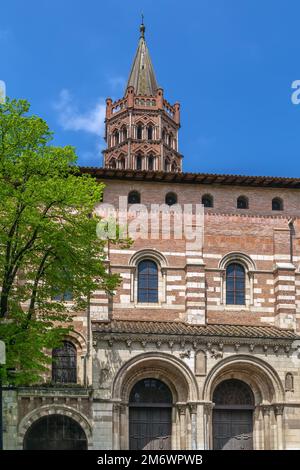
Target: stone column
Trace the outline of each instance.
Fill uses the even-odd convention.
[[[282,404],[278,404],[274,405],[274,413],[276,418],[277,438],[277,446],[278,446],[276,450],[282,450],[284,449],[283,436],[283,419],[284,405]]]
[[[121,418],[121,414],[122,404],[120,403],[114,403],[113,406],[113,449],[116,450],[120,450],[121,448],[120,444],[121,428],[121,424],[120,422]]]
[[[204,404],[204,446],[205,450],[209,450],[213,448],[212,441],[212,412],[214,404],[211,402],[209,402]]]
[[[191,419],[191,448],[192,450],[196,450],[197,448],[197,403],[189,403],[189,408]]]
[[[270,413],[271,409],[270,405],[262,405],[263,418],[264,428],[264,450],[269,450],[271,449],[270,430]]]
[[[186,441],[187,443],[186,434],[187,433],[186,426],[186,404],[184,403],[177,403],[177,408],[179,416],[180,436],[180,450],[185,450],[186,448]]]

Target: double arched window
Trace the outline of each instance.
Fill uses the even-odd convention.
[[[246,287],[245,276],[245,270],[243,266],[238,263],[234,262],[227,265],[226,270],[226,304],[233,305],[245,305],[245,291]]]
[[[158,267],[156,263],[152,260],[142,260],[138,265],[138,302],[143,303],[158,303]]]
[[[77,354],[75,346],[69,341],[64,341],[61,347],[53,349],[52,354],[52,381],[56,383],[77,383]]]

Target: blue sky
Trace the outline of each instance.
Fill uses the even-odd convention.
[[[5,80],[9,97],[26,98],[32,103],[32,112],[44,117],[55,134],[54,142],[59,145],[74,144],[81,165],[101,166],[104,103],[106,97],[118,98],[122,96],[139,37],[140,12],[145,14],[146,38],[159,84],[164,88],[166,98],[171,102],[180,101],[182,109],[182,128],[180,132],[180,149],[184,156],[184,171],[263,175],[300,176],[300,107],[291,103],[292,82],[300,78],[300,4],[299,0],[151,0],[12,0],[1,3],[0,28],[0,80]]]

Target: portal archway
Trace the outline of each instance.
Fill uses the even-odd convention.
[[[83,429],[77,422],[68,416],[57,414],[45,416],[35,421],[26,432],[23,445],[24,450],[87,450],[88,447],[87,438]]]

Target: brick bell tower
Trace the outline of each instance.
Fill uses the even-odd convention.
[[[180,105],[177,101],[173,106],[164,98],[163,89],[158,86],[145,39],[145,27],[143,22],[140,27],[140,37],[138,47],[131,70],[124,97],[114,102],[108,97],[106,102],[105,137],[107,144],[107,149],[103,151],[104,159],[105,168],[174,172],[182,172],[182,156],[178,151],[178,131],[180,127]]]

